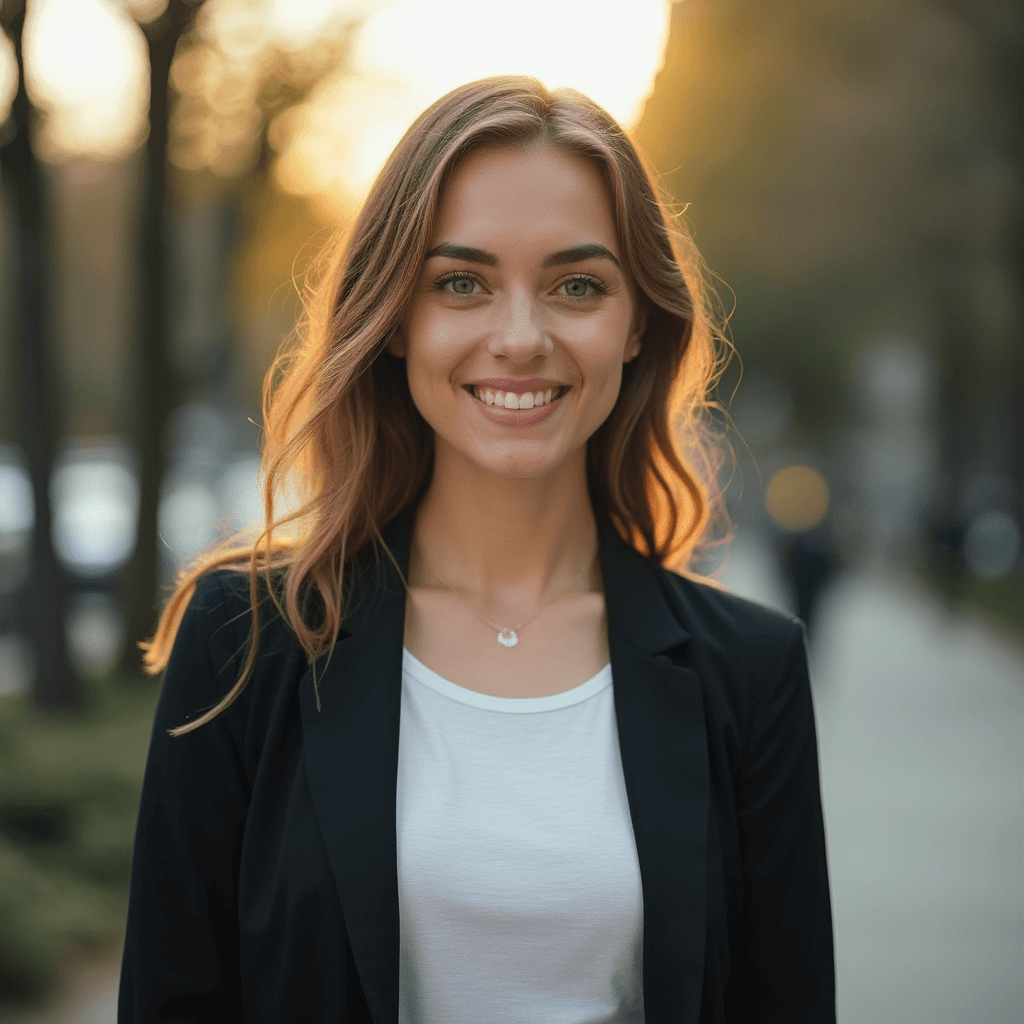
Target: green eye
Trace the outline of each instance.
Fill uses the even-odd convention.
[[[472,278],[466,277],[454,277],[446,280],[443,284],[450,286],[450,290],[456,294],[464,295],[468,295],[473,293],[476,283]]]
[[[604,289],[597,281],[587,278],[578,277],[569,279],[563,282],[564,294],[568,297],[574,299],[581,299],[590,298],[595,295],[603,293]]]

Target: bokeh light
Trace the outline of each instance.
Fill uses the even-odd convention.
[[[12,103],[17,91],[18,79],[16,56],[13,44],[5,33],[0,32],[0,126],[4,123],[10,115]]]
[[[34,506],[30,479],[27,472],[19,465],[0,463],[0,550],[15,542],[18,537],[31,531],[34,521]]]
[[[141,24],[147,24],[153,22],[167,10],[168,0],[124,0],[124,6],[134,19]]]
[[[66,629],[69,652],[79,672],[86,677],[101,676],[114,668],[124,642],[124,621],[116,603],[110,595],[100,592],[84,592],[75,595],[70,607]]]
[[[325,34],[329,34],[337,22],[357,19],[376,7],[376,0],[267,0],[266,15],[269,34],[280,47],[296,51],[312,46]]]
[[[1010,573],[1016,564],[1020,549],[1020,533],[1013,517],[1003,511],[989,510],[975,516],[968,527],[965,544],[965,558],[968,565],[975,574],[984,579],[998,579]]]
[[[765,493],[765,502],[767,510],[778,526],[786,530],[795,531],[810,529],[822,521],[828,510],[830,499],[829,487],[822,474],[810,466],[802,465],[791,465],[778,470],[771,479]]]
[[[171,480],[164,481],[159,511],[159,534],[167,555],[178,565],[219,540],[220,533],[218,522],[220,511],[216,493],[210,485],[201,479]]]
[[[57,464],[52,481],[54,512],[52,526],[53,543],[58,559],[75,575],[87,578],[107,575],[123,567],[135,547],[139,497],[138,481],[129,466],[116,457],[90,453],[86,451],[70,453]]]
[[[374,0],[208,0],[198,10],[194,28],[181,41],[170,73],[176,96],[169,143],[170,161],[187,171],[209,170],[221,178],[237,178],[251,169],[260,155],[264,127],[280,110],[302,102],[312,83],[345,64],[346,42],[352,27],[374,4]]]
[[[33,103],[46,113],[34,145],[39,156],[53,163],[80,155],[111,159],[121,157],[138,147],[146,135],[149,86],[147,48],[142,30],[121,6],[108,0],[31,0],[27,5],[24,38],[26,84]]]

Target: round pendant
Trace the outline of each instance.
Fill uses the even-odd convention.
[[[517,645],[518,641],[518,637],[514,630],[506,628],[501,630],[497,635],[497,639],[499,643],[506,647],[513,647]]]

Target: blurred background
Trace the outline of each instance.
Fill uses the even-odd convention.
[[[723,470],[735,533],[699,566],[746,595],[798,613],[808,625],[834,911],[840,1020],[846,1023],[1024,1021],[1024,277],[1024,8],[1013,0],[792,0],[518,1],[441,5],[425,0],[1,0],[0,68],[0,1021],[112,1022],[134,816],[159,682],[142,677],[136,643],[150,632],[176,565],[258,514],[259,396],[263,374],[299,312],[297,282],[323,242],[350,220],[379,165],[417,112],[453,86],[489,74],[523,72],[586,92],[632,128],[714,272],[738,352],[718,392],[733,417],[720,425],[735,454]]]

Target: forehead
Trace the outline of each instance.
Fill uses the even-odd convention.
[[[441,197],[431,244],[446,242],[474,245],[494,251],[539,248],[546,252],[583,242],[600,242],[618,254],[617,233],[607,188],[599,169],[587,159],[547,144],[522,148],[490,146],[471,153],[457,168]]]

